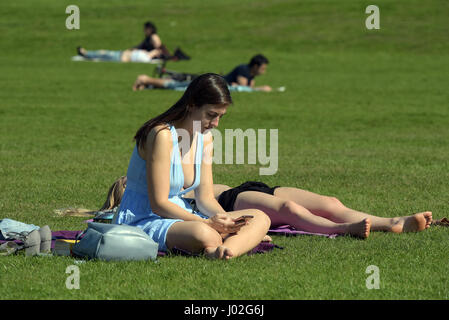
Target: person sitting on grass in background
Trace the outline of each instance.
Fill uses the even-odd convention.
[[[264,91],[268,92],[273,91],[271,87],[267,85],[256,87],[254,78],[265,73],[269,61],[264,55],[258,54],[253,56],[248,64],[242,64],[234,68],[231,72],[224,76],[225,80],[227,81],[230,86],[245,86],[257,91]]]
[[[145,37],[143,41],[138,45],[132,48],[134,49],[145,50],[150,53],[154,52],[154,58],[161,58],[169,55],[166,49],[162,44],[161,40],[157,32],[157,27],[151,22],[149,21],[144,24],[144,33]]]
[[[126,187],[118,211],[111,223],[124,224],[139,227],[158,243],[160,251],[168,251],[174,248],[185,250],[194,253],[203,253],[207,258],[230,259],[245,254],[257,246],[266,235],[270,222],[269,218],[260,210],[255,209],[227,212],[220,206],[214,196],[212,166],[212,133],[207,130],[218,126],[219,120],[226,112],[232,101],[226,82],[220,75],[209,73],[198,76],[192,81],[180,99],[168,110],[143,124],[134,137],[136,143],[128,166]],[[194,190],[198,211],[193,211],[191,205],[182,195]],[[239,218],[244,215],[252,215],[251,219],[238,224]]]
[[[185,54],[180,48],[176,48],[174,55],[171,55],[169,51],[164,44],[162,44],[161,40],[157,32],[157,27],[151,22],[149,21],[144,24],[144,31],[145,37],[143,41],[132,49],[136,49],[145,50],[151,53],[156,50],[155,58],[166,60],[188,60],[191,58]]]

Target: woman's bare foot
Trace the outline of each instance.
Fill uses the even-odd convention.
[[[133,86],[133,91],[136,91],[145,89],[145,84],[141,82],[142,81],[138,78],[135,82]]]
[[[228,248],[223,246],[218,246],[220,247],[208,247],[204,249],[204,253],[207,258],[212,259],[222,259],[227,260],[231,259],[233,255],[232,251]]]
[[[391,227],[391,231],[395,233],[410,232],[416,232],[424,230],[430,227],[432,220],[432,212],[428,211],[427,212],[417,213],[413,215],[409,216],[394,218],[393,226]]]
[[[144,75],[139,75],[136,80],[133,86],[133,91],[141,90],[145,89],[146,85],[147,85],[146,80],[147,77]]]
[[[262,242],[272,242],[272,239],[269,235],[265,235],[263,239],[262,238]]]
[[[351,234],[351,235],[365,239],[369,237],[371,226],[371,222],[369,218],[365,218],[364,220],[358,223],[355,223],[349,224],[347,233]]]
[[[132,87],[133,91],[135,91],[139,90],[140,86],[140,84],[139,80],[136,80]]]

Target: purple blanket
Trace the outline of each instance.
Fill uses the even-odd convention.
[[[294,236],[301,235],[310,235],[323,236],[334,239],[338,234],[328,234],[314,233],[297,230],[289,225],[283,225],[269,230],[268,233],[274,235]],[[74,231],[68,230],[62,230],[58,231],[52,231],[52,241],[51,248],[54,248],[56,239],[65,239],[74,240],[83,230]],[[274,244],[267,242],[262,242],[247,254],[264,253],[272,250],[275,248],[283,249],[283,247],[278,246]],[[175,248],[172,250],[173,254],[179,255],[196,256],[189,252],[178,248]],[[166,256],[167,252],[159,251],[157,256]],[[16,243],[21,243],[19,240],[15,240]],[[1,244],[7,241],[0,241]]]
[[[83,230],[77,231],[73,231],[63,230],[61,231],[56,231],[52,232],[52,249],[54,248],[54,244],[57,239],[75,239]],[[283,248],[273,244],[265,242],[262,242],[247,254],[264,253],[273,250],[274,248],[278,248],[283,249]],[[180,255],[194,255],[189,252],[175,247],[173,251],[172,249],[173,254]],[[159,251],[157,256],[167,256],[167,252]]]
[[[334,238],[338,236],[338,234],[325,234],[302,231],[296,229],[290,225],[280,225],[282,226],[272,227],[272,228],[268,230],[268,234],[279,235],[289,236],[304,235],[309,235],[324,236],[330,238]],[[89,222],[93,222],[93,218],[88,220],[83,221],[87,223]]]
[[[338,234],[328,234],[314,233],[297,230],[293,227],[289,225],[283,225],[273,228],[273,227],[267,231],[269,234],[278,235],[292,236],[301,235],[309,235],[324,236],[332,239],[338,236]]]
[[[64,230],[59,231],[52,231],[52,239],[51,248],[54,249],[56,239],[60,239],[75,240],[78,235],[82,232],[82,230],[76,231]],[[262,242],[249,252],[248,255],[253,254],[260,253],[264,253],[272,250],[275,248],[283,249],[283,247],[278,246],[274,244],[266,242]],[[174,248],[171,253],[177,255],[190,256],[199,256],[182,249]],[[159,251],[157,256],[167,256],[167,252]],[[21,240],[14,240],[15,243],[22,244]],[[1,240],[0,239],[0,244],[7,241]]]

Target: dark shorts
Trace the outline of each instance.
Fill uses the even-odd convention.
[[[219,197],[218,201],[225,211],[234,211],[234,205],[237,197],[241,192],[250,191],[254,191],[261,192],[273,195],[275,189],[280,186],[271,187],[261,182],[248,181],[244,183],[237,187],[228,190],[222,193]]]

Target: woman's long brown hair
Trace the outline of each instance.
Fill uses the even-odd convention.
[[[100,209],[100,211],[109,210],[119,206],[126,187],[127,178],[126,176],[122,176],[114,182],[114,184],[109,188],[106,201]]]
[[[82,208],[69,208],[57,209],[53,211],[59,216],[89,217],[95,216],[99,211],[104,211],[113,209],[119,206],[123,195],[126,188],[127,176],[122,176],[115,181],[111,186],[108,191],[107,197],[102,207],[98,210],[93,210]]]

